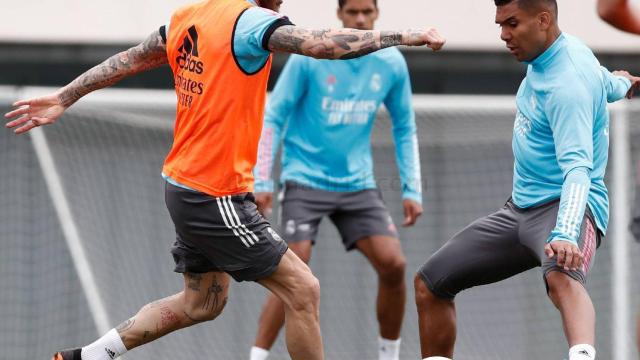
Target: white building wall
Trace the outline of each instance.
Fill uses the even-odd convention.
[[[153,30],[168,20],[174,8],[190,1],[184,0],[0,0],[0,13],[3,19],[0,23],[0,41],[19,42],[71,42],[94,43],[133,42],[140,41]],[[502,49],[498,27],[493,23],[495,8],[492,0],[378,0],[382,12],[377,28],[398,29],[409,27],[437,26],[448,39],[449,49]],[[596,50],[631,52],[640,52],[640,37],[621,33],[602,22],[595,13],[595,0],[559,0],[561,25],[563,30],[581,38]],[[336,0],[286,0],[281,10],[299,25],[318,27],[340,26],[335,16]]]

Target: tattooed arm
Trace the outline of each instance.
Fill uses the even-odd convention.
[[[85,95],[95,90],[101,89],[113,85],[126,77],[155,68],[167,63],[166,46],[162,40],[160,33],[157,29],[145,41],[138,45],[125,51],[115,55],[81,75],[72,82],[59,91],[61,102],[64,106],[68,107]]]
[[[69,84],[52,94],[38,98],[19,101],[13,104],[17,109],[4,115],[7,119],[20,117],[6,124],[7,128],[16,128],[15,133],[20,134],[28,131],[35,127],[54,123],[68,107],[90,92],[113,85],[126,77],[155,68],[167,63],[166,47],[162,40],[159,30],[153,33],[141,44],[113,56],[84,73]]]
[[[384,48],[401,45],[414,46],[421,46],[426,45],[436,51],[442,47],[445,42],[436,29],[396,31],[385,31],[345,29],[336,29],[314,30],[306,29],[295,26],[282,26],[273,33],[269,40],[269,50],[276,52],[283,52],[294,53],[321,59],[350,59],[362,56]]]

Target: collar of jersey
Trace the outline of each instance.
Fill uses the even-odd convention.
[[[543,68],[547,66],[553,59],[558,52],[562,47],[564,43],[565,39],[564,33],[561,33],[559,37],[554,41],[554,43],[541,54],[536,58],[530,62],[525,62],[537,68]]]

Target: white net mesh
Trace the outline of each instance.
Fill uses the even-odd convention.
[[[165,206],[160,168],[171,143],[174,96],[168,92],[105,91],[74,106],[57,125],[43,129],[49,148],[98,289],[111,326],[116,325],[137,311],[143,304],[181,290],[182,278],[172,272],[173,263],[169,250],[175,234]],[[0,185],[0,237],[3,247],[0,258],[0,346],[6,359],[46,359],[53,350],[92,342],[98,333],[40,167],[29,136],[16,137],[7,130],[0,133],[0,164],[5,175]],[[416,105],[425,192],[425,213],[414,228],[400,230],[408,265],[409,294],[403,333],[402,359],[416,359],[419,355],[418,330],[411,286],[414,271],[455,232],[474,219],[494,211],[510,197],[512,169],[511,136],[514,112],[512,97],[416,97]],[[472,289],[458,296],[458,336],[456,359],[562,359],[567,350],[558,313],[546,297],[540,271],[533,270],[501,283]],[[327,359],[376,359],[377,330],[375,315],[376,276],[364,258],[356,253],[345,254],[335,229],[324,221],[310,266],[322,284],[321,320]],[[233,286],[228,307],[218,320],[175,333],[132,352],[131,359],[247,359],[256,331],[257,320],[266,292],[256,284],[245,283]],[[605,239],[587,283],[598,313],[598,352],[604,360],[612,357],[611,243]],[[374,129],[373,141],[376,173],[384,197],[397,224],[403,220],[394,151],[388,120],[383,112]],[[632,112],[631,139],[633,158],[639,162],[640,156],[640,112]],[[0,110],[6,110],[17,96],[15,89],[0,89]],[[278,339],[270,359],[287,359],[283,338]],[[640,288],[634,278],[630,279],[632,307],[639,307]],[[631,245],[631,269],[638,265],[639,246]],[[633,334],[629,328],[628,345],[633,347]]]

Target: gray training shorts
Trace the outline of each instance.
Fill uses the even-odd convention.
[[[285,242],[272,229],[267,221],[259,214],[252,193],[244,193],[231,196],[215,197],[200,192],[185,189],[166,183],[165,192],[165,201],[176,229],[176,240],[171,250],[176,264],[175,271],[181,273],[203,273],[215,271],[226,272],[237,281],[255,281],[269,276],[276,270],[282,257],[288,248]]]
[[[286,182],[280,197],[281,205],[280,225],[285,241],[289,243],[310,240],[315,243],[319,225],[323,217],[328,216],[337,228],[342,238],[343,243],[347,251],[354,249],[357,241],[366,237],[379,235],[397,238],[397,232],[395,226],[378,189],[369,189],[352,192],[337,192],[314,189],[307,186],[292,182]]]
[[[576,271],[567,271],[557,266],[557,256],[549,260],[543,251],[548,238],[555,226],[560,202],[556,200],[532,208],[520,209],[509,200],[503,208],[488,216],[478,219],[458,233],[441,248],[420,268],[419,273],[433,294],[441,298],[452,299],[461,291],[476,286],[498,282],[535,267],[541,266],[544,276],[552,271],[561,271],[583,284],[592,265],[596,249],[600,245],[601,233],[597,230],[591,211],[587,208],[582,224],[578,244],[584,256],[584,265]]]

